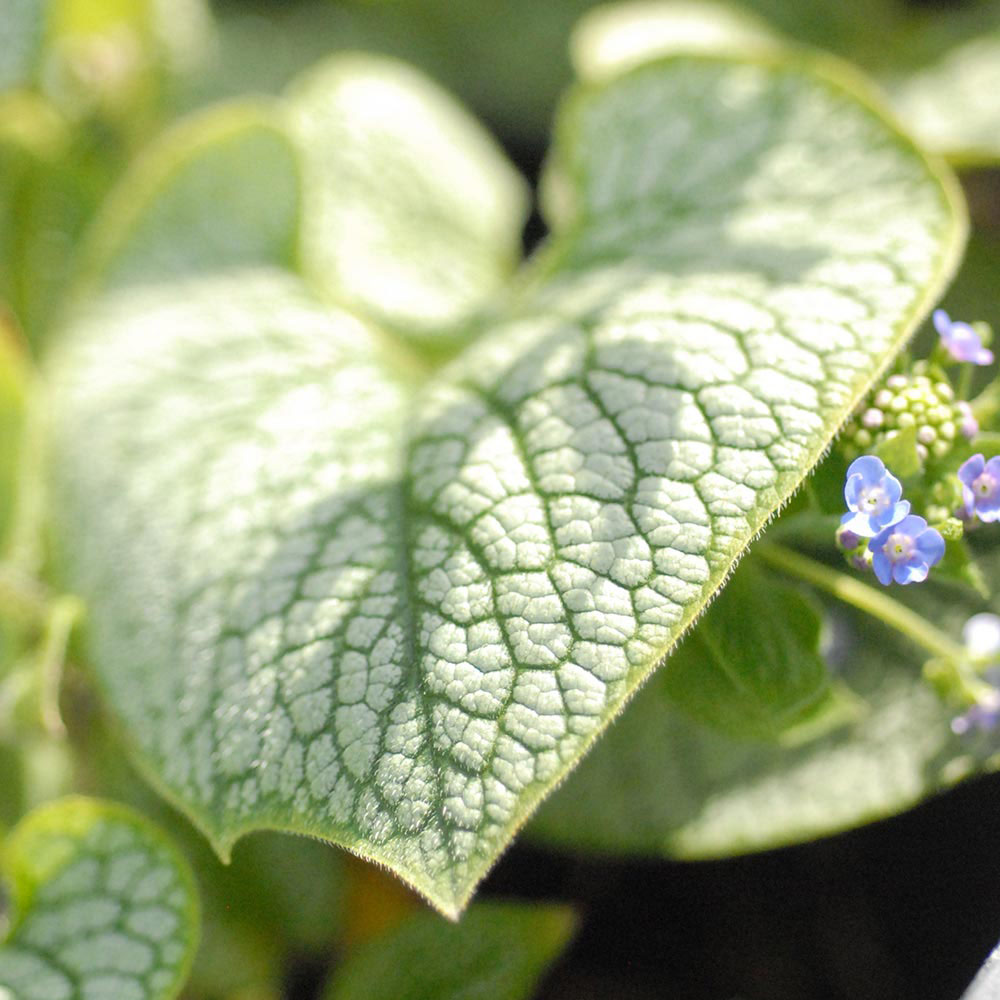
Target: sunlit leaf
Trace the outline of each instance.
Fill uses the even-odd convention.
[[[409,336],[440,340],[502,285],[520,255],[520,231],[526,204],[524,186],[495,143],[455,102],[418,72],[392,60],[350,54],[324,63],[295,87],[291,99],[293,126],[303,154],[306,200],[303,214],[302,257],[305,274],[321,289]]]
[[[1000,159],[1000,104],[995,97],[1000,83],[1000,29],[995,27],[992,31],[949,48],[932,61],[908,72],[895,71],[886,81],[894,108],[926,148],[942,153],[961,163],[993,162]]]
[[[80,309],[51,372],[60,545],[71,586],[90,600],[91,650],[100,683],[150,774],[226,853],[243,832],[261,827],[297,830],[332,840],[389,866],[449,914],[456,914],[513,834],[581,756],[706,605],[750,540],[795,489],[869,385],[923,316],[953,268],[964,230],[950,183],[840,79],[814,63],[678,57],[578,93],[564,110],[551,169],[562,187],[561,227],[476,342],[447,367],[426,375],[389,336],[316,298],[275,252],[270,269],[231,266],[254,240],[227,209],[290,183],[219,158],[204,121],[196,144],[183,134],[164,150],[157,182],[136,181],[141,203],[108,258],[132,270]],[[157,265],[162,218],[217,220],[198,271]],[[224,115],[215,124],[225,149],[232,131]]]
[[[122,807],[86,799],[62,799],[34,811],[11,833],[2,854],[3,874],[12,887],[12,918],[7,937],[0,945],[0,997],[13,1000],[168,1000],[179,995],[197,940],[198,910],[193,880],[185,863],[154,827]]]
[[[598,6],[581,19],[574,30],[571,42],[571,54],[575,70],[582,79],[598,79],[618,73],[660,56],[684,51],[743,52],[772,48],[780,43],[774,31],[744,8],[710,0],[630,0]]]

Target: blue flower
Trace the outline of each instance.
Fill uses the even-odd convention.
[[[985,461],[983,454],[979,453],[968,459],[958,470],[958,476],[962,484],[964,510],[970,518],[973,513],[985,522],[1000,521],[1000,455]]]
[[[888,526],[870,541],[869,547],[873,555],[873,569],[876,576],[883,585],[888,585],[894,580],[902,585],[925,580],[931,567],[941,560],[945,550],[944,538],[936,529],[928,527],[926,520],[918,515],[908,515],[899,522]]]
[[[950,355],[957,361],[970,362],[979,365],[990,365],[994,360],[993,352],[983,346],[979,335],[969,324],[958,321],[952,321],[946,311],[939,309],[933,313],[933,322],[943,345]]]
[[[988,732],[994,729],[1000,719],[1000,691],[991,693],[967,709],[965,713],[954,718],[951,722],[951,730],[957,735],[962,736],[974,729],[984,732]]]
[[[968,619],[963,627],[962,634],[963,643],[970,656],[975,660],[987,661],[996,660],[1000,666],[1000,616],[987,612],[974,615]]]
[[[890,474],[881,460],[874,456],[861,456],[848,467],[844,491],[845,501],[849,511],[841,520],[842,527],[861,537],[871,538],[887,527],[900,521],[909,513],[910,505],[908,501],[901,501],[902,488],[899,480]]]

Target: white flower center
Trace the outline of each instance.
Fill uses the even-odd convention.
[[[907,535],[899,532],[895,532],[889,536],[886,545],[886,551],[892,563],[907,561],[911,556],[913,552],[913,540]]]

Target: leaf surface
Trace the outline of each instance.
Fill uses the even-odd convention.
[[[224,855],[242,832],[263,826],[311,832],[387,864],[450,915],[458,912],[499,852],[700,613],[751,539],[795,489],[872,380],[914,328],[950,273],[963,237],[963,218],[946,180],[844,83],[813,63],[683,58],[648,65],[605,86],[580,90],[564,110],[551,168],[561,195],[558,231],[475,342],[445,368],[423,375],[397,343],[364,320],[324,305],[301,279],[275,266],[232,270],[228,251],[180,281],[152,273],[90,300],[75,319],[51,373],[62,550],[71,586],[91,600],[91,648],[100,682],[154,781],[208,833]],[[186,153],[149,190],[114,259],[129,260],[129,233],[141,233],[215,147],[179,140]],[[212,216],[213,182],[188,193],[182,214]]]
[[[326,1000],[423,1000],[432,996],[438,1000],[525,1000],[533,994],[541,974],[565,947],[573,929],[572,912],[558,907],[485,903],[473,905],[458,924],[448,924],[436,915],[421,912],[367,944],[339,966],[326,994]]]
[[[198,908],[193,879],[185,863],[154,827],[123,807],[85,799],[62,799],[34,811],[11,833],[3,853],[4,872],[13,890],[13,921],[6,939],[0,945],[0,996],[6,1000],[170,1000],[178,995],[194,952],[198,930]]]

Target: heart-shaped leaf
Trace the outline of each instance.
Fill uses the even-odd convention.
[[[389,865],[448,914],[456,914],[517,829],[570,769],[706,605],[748,543],[798,485],[875,376],[904,341],[950,275],[963,238],[963,217],[949,182],[829,68],[799,59],[750,62],[687,57],[650,64],[605,86],[580,90],[564,110],[550,173],[560,227],[481,337],[445,369],[424,375],[406,352],[360,320],[321,303],[296,276],[232,266],[233,248],[253,242],[230,212],[212,215],[216,199],[249,203],[288,182],[229,156],[213,181],[211,126],[175,140],[132,192],[138,203],[111,256],[134,276],[82,307],[51,370],[59,528],[70,583],[91,601],[91,648],[100,681],[153,780],[192,815],[225,855],[242,832],[262,826],[311,832]],[[162,273],[143,233],[169,247],[172,218],[218,220],[197,276]],[[223,141],[233,134],[225,116],[214,125]]]
[[[86,799],[62,799],[32,812],[11,834],[2,853],[4,874],[12,889],[13,919],[6,940],[0,943],[0,997],[4,1000],[170,1000],[178,995],[194,953],[198,930],[198,908],[193,879],[186,864],[153,825],[119,806]]]

